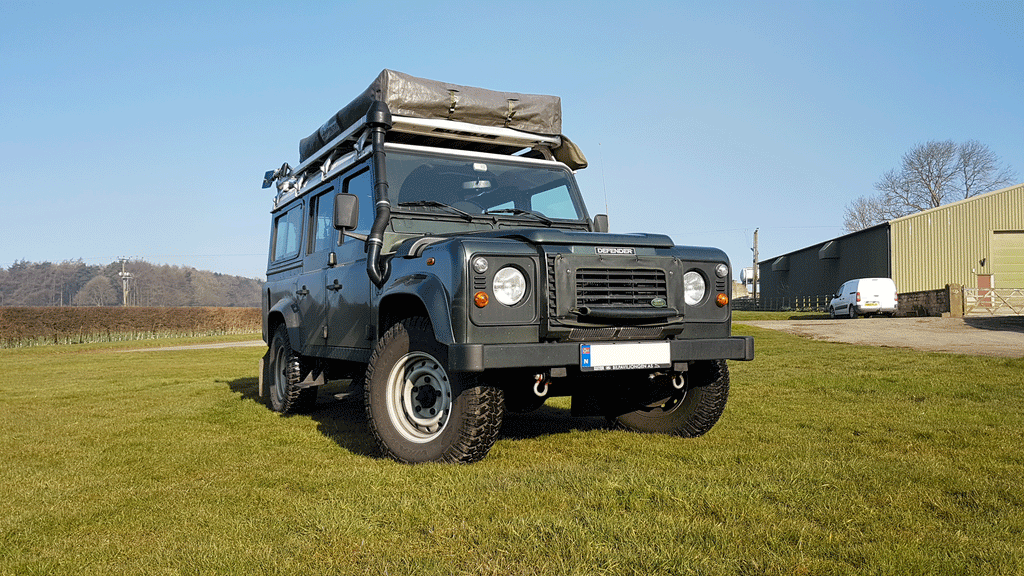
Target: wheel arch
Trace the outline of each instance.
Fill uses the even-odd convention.
[[[280,300],[271,308],[267,314],[266,326],[267,342],[269,344],[278,326],[285,325],[288,332],[288,337],[292,347],[297,350],[301,350],[305,343],[302,340],[300,326],[301,325],[296,306],[291,298],[285,298]]]
[[[377,319],[378,335],[385,333],[392,326],[405,318],[420,316],[428,318],[432,325],[436,340],[441,344],[450,345],[455,343],[449,292],[437,276],[414,275],[396,281],[388,291],[380,299],[377,308]]]

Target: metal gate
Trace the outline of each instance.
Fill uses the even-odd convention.
[[[964,316],[991,316],[1024,315],[1024,288],[1005,288],[1001,289],[985,288],[963,288],[964,306]]]

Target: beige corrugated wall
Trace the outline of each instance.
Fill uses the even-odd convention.
[[[993,274],[990,242],[993,231],[1024,231],[1024,184],[982,195],[891,221],[891,251],[893,278],[900,293],[939,289],[950,283],[957,283],[969,287],[977,287],[977,275]]]

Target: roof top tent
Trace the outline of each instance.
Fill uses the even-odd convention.
[[[557,160],[574,170],[585,168],[588,163],[581,151],[561,133],[560,97],[495,91],[423,79],[384,69],[365,91],[332,116],[320,128],[299,142],[299,165],[292,169],[287,163],[277,170],[267,172],[264,182],[265,189],[277,181],[280,192],[276,201],[277,205],[302,193],[318,171],[325,174],[346,157],[361,157],[368,146],[369,125],[367,117],[377,101],[383,103],[390,112],[392,124],[387,131],[387,142],[469,150],[509,155],[519,155]]]

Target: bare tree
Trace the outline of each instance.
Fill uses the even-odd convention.
[[[977,195],[997,190],[1014,184],[1016,180],[1016,175],[1008,166],[1000,169],[998,157],[984,145],[974,140],[970,140],[959,145],[959,162],[957,178],[964,199]]]
[[[861,196],[852,202],[846,207],[844,215],[844,231],[851,232],[864,229],[886,221],[881,203],[878,196],[869,197],[865,196]]]
[[[860,197],[847,206],[843,224],[847,231],[855,231],[892,219],[904,216],[1009,186],[1015,181],[1016,175],[1008,166],[1000,168],[998,158],[988,147],[972,139],[960,145],[949,140],[920,143],[903,155],[901,167],[887,171],[874,186],[881,194],[870,198]]]
[[[940,206],[954,193],[957,170],[957,145],[951,141],[932,141],[916,146],[903,156],[901,169],[888,171],[874,187],[883,194],[883,202],[889,211],[901,216]]]

